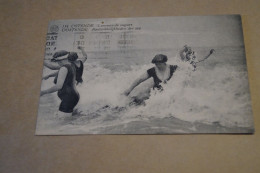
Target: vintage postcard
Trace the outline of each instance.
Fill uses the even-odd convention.
[[[36,135],[65,135],[88,134],[181,134],[204,133],[254,133],[254,128],[244,44],[241,17],[240,15],[219,15],[215,16],[195,16],[128,18],[85,19],[75,20],[59,20],[50,22],[48,28],[41,89],[36,130]]]

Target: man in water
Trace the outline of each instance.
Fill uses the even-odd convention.
[[[134,88],[151,77],[153,77],[154,82],[153,89],[157,89],[161,91],[163,90],[162,86],[159,84],[163,83],[167,83],[171,78],[173,74],[176,70],[177,69],[177,65],[169,65],[166,63],[168,59],[166,55],[160,54],[158,54],[153,58],[152,63],[155,64],[155,67],[148,69],[146,72],[133,82],[129,89],[128,89],[123,93],[127,96],[128,96]],[[143,101],[144,100],[149,98],[150,97],[141,99],[135,97],[133,101],[134,102],[138,104],[142,103]]]

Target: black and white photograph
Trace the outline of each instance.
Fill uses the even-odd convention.
[[[43,55],[43,71],[36,129],[36,135],[66,135],[89,134],[192,134],[209,133],[213,134],[232,133],[247,134],[254,133],[254,125],[249,86],[243,34],[241,15],[216,15],[214,16],[186,16],[164,17],[116,18],[60,20],[50,21],[47,29],[45,51]]]

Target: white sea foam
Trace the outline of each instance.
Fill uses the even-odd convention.
[[[194,73],[190,64],[179,62],[176,58],[172,58],[168,64],[178,64],[179,67],[167,85],[164,85],[164,92],[159,92],[151,89],[149,100],[145,100],[146,106],[131,107],[129,110],[119,113],[124,117],[123,120],[128,121],[134,117],[142,116],[144,118],[154,117],[161,118],[172,116],[186,121],[193,122],[213,123],[216,122],[225,126],[237,126],[248,127],[252,126],[251,112],[250,105],[250,98],[248,93],[247,76],[246,71],[240,72],[237,68],[230,65],[212,67],[210,70],[201,66]],[[132,84],[132,82],[153,65],[142,65],[132,66],[130,71],[115,71],[104,68],[100,65],[95,63],[85,65],[84,84],[79,87],[81,98],[78,108],[86,115],[94,112],[107,105],[112,108],[115,107],[125,107],[130,100],[121,94]],[[130,96],[139,96],[143,94],[147,94],[153,85],[153,80],[150,79],[137,87]],[[105,110],[103,113],[106,114]]]

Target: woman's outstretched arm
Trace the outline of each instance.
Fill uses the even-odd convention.
[[[45,66],[52,70],[59,70],[61,66],[57,63],[55,62],[50,62],[50,60],[45,60],[44,62],[44,66]]]
[[[210,57],[210,55],[214,53],[215,50],[213,49],[211,49],[209,53],[210,54],[208,54],[202,59],[195,63],[198,63],[203,61]]]
[[[147,72],[146,73],[142,75],[137,79],[136,79],[130,87],[130,88],[125,91],[124,94],[124,95],[128,96],[135,87],[139,85],[139,84],[143,82],[149,78],[150,78],[150,77]]]
[[[42,79],[47,80],[48,78],[57,76],[58,72],[59,71],[56,71],[52,73],[43,77]]]
[[[58,74],[58,77],[56,85],[55,85],[52,87],[48,89],[41,91],[40,96],[51,93],[55,92],[61,89],[62,88],[67,75],[68,71],[66,67],[61,67]]]

